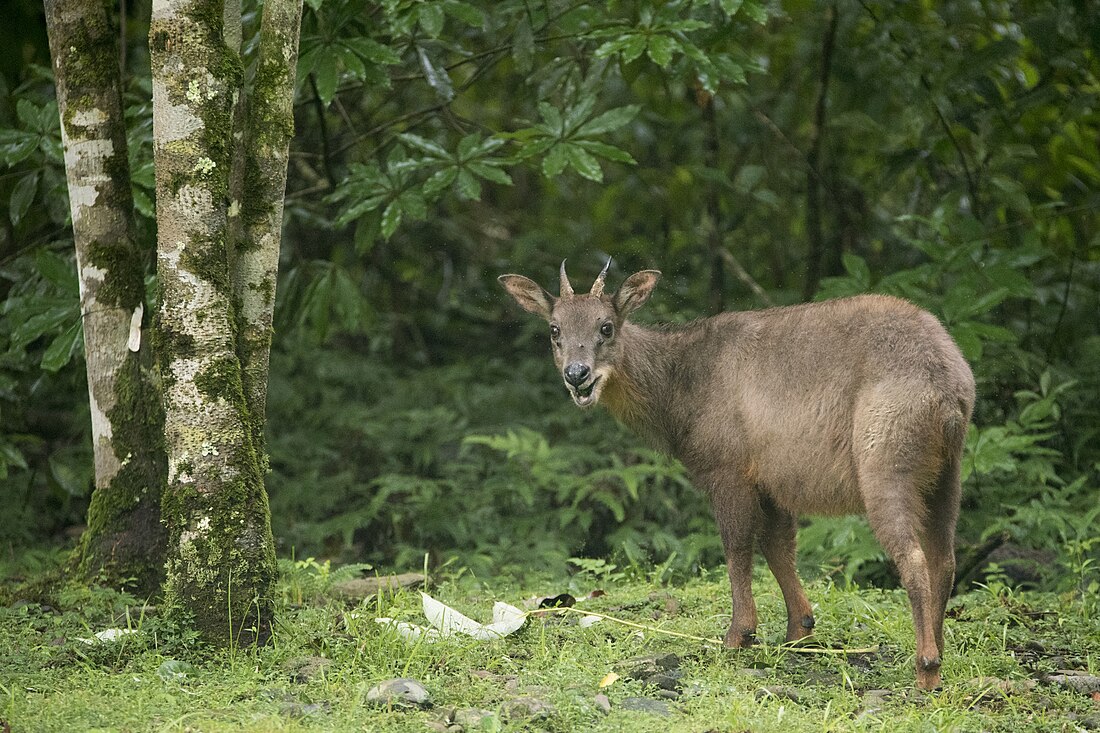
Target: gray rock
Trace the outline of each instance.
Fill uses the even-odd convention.
[[[667,716],[671,715],[671,709],[667,701],[641,697],[626,697],[617,705],[621,709],[645,713],[654,715]]]
[[[327,713],[331,711],[331,703],[324,701],[319,703],[304,704],[299,702],[292,702],[284,703],[280,708],[281,714],[293,718],[300,718],[314,715]]]
[[[611,704],[609,698],[605,695],[601,693],[596,695],[594,699],[595,704],[598,710],[605,714],[610,713],[611,709]]]
[[[509,721],[533,721],[544,720],[554,715],[557,709],[551,704],[536,697],[522,696],[506,702],[502,705],[502,716]]]
[[[669,691],[678,691],[680,688],[680,682],[681,672],[678,670],[671,670],[661,673],[655,674],[644,679],[645,684],[654,686],[662,690]]]
[[[884,705],[887,699],[891,697],[893,693],[891,690],[879,689],[872,689],[864,693],[862,700],[863,713],[870,714],[874,714],[880,712]]]
[[[1100,714],[1095,713],[1078,716],[1072,715],[1067,716],[1076,723],[1076,725],[1085,730],[1100,730]]]
[[[738,673],[742,675],[759,679],[767,677],[769,675],[769,671],[765,669],[751,668],[742,668]]]
[[[426,708],[431,706],[430,695],[424,686],[416,680],[408,678],[397,678],[382,682],[369,689],[365,698],[368,704],[383,706],[402,707],[417,707]]]
[[[421,573],[403,573],[405,574],[354,579],[333,583],[330,588],[330,594],[344,600],[355,601],[372,598],[380,594],[393,593],[402,588],[414,588],[422,586],[427,578]]]
[[[1100,691],[1100,676],[1092,675],[1087,673],[1067,670],[1061,670],[1058,674],[1049,675],[1046,679],[1047,682],[1082,694],[1089,695]]]
[[[757,690],[755,694],[755,699],[761,700],[767,697],[774,697],[789,700],[793,702],[798,702],[800,698],[800,694],[796,688],[785,686],[767,686]]]
[[[481,726],[482,722],[495,716],[494,712],[487,710],[475,708],[462,708],[455,711],[451,719],[452,723],[460,726],[464,729],[475,729]]]
[[[635,680],[643,680],[665,672],[679,669],[680,659],[675,653],[653,654],[636,657],[622,661],[615,666],[617,671],[625,678]]]
[[[283,667],[288,671],[293,682],[304,684],[321,675],[332,665],[332,660],[323,657],[312,656],[289,659]]]

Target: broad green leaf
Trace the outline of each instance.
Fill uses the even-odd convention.
[[[582,120],[588,117],[595,106],[596,102],[596,98],[595,94],[586,94],[578,103],[567,111],[563,119],[563,125],[567,133],[575,130]]]
[[[441,102],[451,102],[454,98],[455,94],[451,80],[445,68],[434,64],[426,50],[422,47],[417,47],[417,54],[424,77],[428,84],[435,92]]]
[[[619,54],[623,63],[631,63],[645,52],[647,43],[647,35],[631,32],[601,44],[594,53],[597,58],[604,58]]]
[[[463,137],[460,141],[457,147],[457,153],[459,160],[468,160],[478,150],[481,139],[481,134],[474,133]]]
[[[443,7],[448,14],[467,25],[473,28],[480,28],[484,26],[486,22],[486,17],[483,11],[476,7],[460,0],[444,0]]]
[[[155,204],[152,198],[142,189],[135,188],[132,193],[135,209],[142,216],[151,219],[155,218]]]
[[[998,198],[1010,208],[1022,214],[1027,214],[1031,212],[1031,203],[1022,185],[1017,181],[1001,176],[993,176],[991,182],[999,194]]]
[[[75,354],[79,352],[83,345],[83,324],[81,319],[77,318],[74,323],[54,339],[43,355],[41,366],[44,370],[55,373],[67,364]]]
[[[434,142],[412,133],[403,133],[398,136],[399,140],[435,158],[444,159],[450,159],[451,155],[446,149]]]
[[[549,178],[555,177],[561,173],[569,163],[568,153],[566,149],[566,144],[558,144],[549,150],[542,163],[542,170],[544,175]]]
[[[845,269],[859,284],[865,288],[869,288],[871,284],[871,275],[870,270],[865,260],[861,257],[852,253],[842,253],[842,263]]]
[[[746,15],[752,20],[758,24],[762,25],[766,23],[768,18],[768,14],[766,9],[762,3],[757,0],[745,0],[743,7]]]
[[[741,7],[743,0],[719,0],[719,5],[725,13],[731,16],[735,15]]]
[[[7,442],[0,442],[0,466],[6,472],[8,466],[14,466],[18,468],[25,469],[29,468],[25,458],[19,449],[13,445]]]
[[[457,174],[456,183],[457,190],[460,198],[468,200],[479,200],[481,193],[481,185],[474,176],[468,170],[462,170]]]
[[[640,105],[629,105],[610,110],[599,115],[581,126],[577,131],[577,136],[589,137],[603,134],[621,128],[632,120],[639,113]]]
[[[636,164],[636,160],[626,151],[614,146],[594,140],[576,140],[575,144],[593,154],[611,161],[629,164]]]
[[[342,226],[361,217],[365,214],[375,210],[381,206],[386,200],[387,196],[383,194],[373,196],[356,200],[351,206],[344,210],[336,217],[335,222],[336,226]]]
[[[420,25],[426,34],[432,38],[438,38],[443,29],[445,18],[443,6],[436,2],[424,2],[419,6],[418,17]]]
[[[710,23],[696,19],[685,19],[687,20],[676,21],[663,26],[664,30],[679,32],[690,32],[712,27]]]
[[[395,65],[401,63],[401,58],[393,49],[372,39],[364,37],[355,37],[342,40],[366,61],[379,65]]]
[[[337,66],[337,55],[332,53],[319,55],[313,72],[319,98],[324,106],[328,106],[335,96],[339,80],[339,72]]]
[[[196,668],[188,662],[174,659],[170,659],[163,662],[157,669],[157,676],[162,680],[166,682],[171,681],[181,681],[199,676]]]
[[[76,303],[66,303],[49,306],[23,320],[14,327],[9,338],[11,348],[20,349],[44,335],[56,333],[64,328],[65,324],[70,323],[78,312]]]
[[[561,136],[564,132],[564,128],[563,119],[559,110],[548,102],[539,102],[538,109],[542,118],[546,123],[549,129],[553,130],[555,134]]]
[[[18,130],[0,130],[0,165],[12,166],[28,157],[38,147],[39,136]]]
[[[422,189],[426,197],[433,198],[449,186],[454,182],[458,172],[457,168],[453,166],[448,166],[432,175],[423,185]]]
[[[10,196],[10,203],[9,216],[13,226],[18,226],[29,209],[36,193],[39,177],[39,171],[35,171],[21,177],[15,185]]]
[[[494,166],[482,162],[472,161],[466,165],[471,172],[487,180],[505,185],[512,185],[512,180],[506,172]]]
[[[384,211],[381,222],[381,233],[384,239],[388,240],[396,230],[400,224],[402,217],[402,210],[397,200],[395,200],[388,205]]]
[[[532,70],[534,61],[535,49],[533,32],[528,18],[525,14],[517,24],[513,37],[512,56],[516,71],[522,74],[526,74]]]
[[[647,45],[647,53],[650,59],[659,66],[663,68],[669,65],[675,52],[681,50],[680,45],[676,40],[669,36],[661,35],[654,35],[649,38]]]
[[[737,84],[742,84],[746,82],[746,73],[744,67],[727,54],[718,54],[710,57],[711,62],[721,77],[722,81]]]
[[[577,145],[571,144],[565,145],[570,165],[580,174],[587,179],[599,182],[603,181],[603,173],[598,161],[589,152]]]
[[[38,271],[45,279],[74,296],[78,294],[79,285],[75,265],[72,260],[63,257],[47,249],[39,249],[35,254],[35,261]]]
[[[33,129],[37,127],[38,123],[38,109],[33,103],[26,99],[19,99],[16,105],[17,115],[20,121],[25,127]]]
[[[966,359],[972,362],[979,360],[982,356],[983,350],[982,340],[973,328],[973,322],[964,322],[953,325],[949,330],[952,336]]]
[[[353,78],[360,80],[364,79],[366,75],[366,68],[363,61],[357,53],[347,46],[341,46],[338,53],[341,61],[344,67]]]

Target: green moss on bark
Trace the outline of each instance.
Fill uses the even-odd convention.
[[[227,458],[226,474],[236,478],[218,477],[216,487],[207,485],[203,491],[198,488],[205,480],[201,477],[193,478],[191,483],[176,482],[165,495],[161,511],[177,544],[170,552],[165,589],[170,613],[186,615],[205,639],[221,643],[228,642],[241,645],[264,642],[270,635],[273,612],[271,594],[276,572],[274,549],[270,531],[270,512],[255,452],[246,436]],[[234,380],[230,377],[224,382],[230,386]]]
[[[104,272],[104,277],[96,292],[96,299],[104,303],[128,310],[133,310],[143,301],[145,293],[143,259],[128,242],[104,242],[94,241],[87,247],[88,263]]]
[[[138,354],[129,354],[118,373],[115,387],[116,403],[107,415],[112,427],[112,445],[121,466],[108,485],[99,487],[93,494],[88,513],[88,525],[73,555],[73,561],[80,576],[124,586],[147,596],[159,591],[164,575],[165,530],[160,521],[161,495],[166,473],[163,433],[163,412],[158,391],[147,368]]]
[[[118,74],[117,60],[118,56],[114,31],[107,22],[106,14],[93,13],[81,15],[80,19],[70,26],[67,40],[67,52],[61,61],[65,69],[67,84],[70,89],[77,90],[84,88],[101,88],[112,85],[116,82]]]
[[[224,228],[220,227],[219,232],[210,239],[194,237],[183,250],[180,257],[180,263],[184,268],[212,285],[219,294],[229,299],[230,282],[227,256],[224,241]]]

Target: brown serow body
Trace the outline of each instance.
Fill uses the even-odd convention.
[[[661,273],[649,270],[633,274],[613,296],[602,293],[606,267],[589,294],[574,295],[562,265],[560,299],[523,276],[503,275],[499,280],[523,308],[549,321],[554,359],[575,402],[582,407],[599,402],[641,437],[681,459],[697,487],[708,494],[724,545],[731,587],[732,616],[725,644],[737,648],[754,642],[758,618],[751,590],[752,549],[756,539],[782,591],[787,609],[787,641],[810,635],[815,619],[795,570],[796,521],[799,514],[866,514],[873,532],[895,563],[910,600],[915,628],[917,684],[928,690],[939,686],[945,607],[954,583],[954,535],[960,500],[960,459],[975,397],[974,376],[955,343],[935,317],[904,300],[875,294],[761,311],[726,313],[682,326],[651,329],[629,323],[625,318],[647,300]]]

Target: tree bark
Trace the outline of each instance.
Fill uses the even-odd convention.
[[[265,473],[268,466],[264,430],[270,351],[289,147],[294,131],[293,102],[302,0],[267,0],[263,6],[256,73],[245,104],[241,190],[230,208],[232,240],[230,249],[232,283],[238,318],[238,352],[241,361],[244,391],[249,410],[253,443]]]
[[[159,520],[164,470],[162,431],[163,417],[152,373],[147,340],[142,338],[146,255],[136,246],[115,31],[100,0],[45,0],[48,33],[55,74],[79,281],[92,426],[95,480],[86,529],[70,565],[84,577],[128,586],[144,595],[156,591],[162,578],[164,532]]]
[[[168,477],[162,513],[169,532],[165,593],[168,608],[192,617],[194,627],[207,639],[244,645],[265,640],[270,635],[275,562],[268,504],[242,383],[227,243],[227,203],[232,153],[232,115],[242,77],[241,60],[223,39],[223,4],[200,0],[154,0],[150,31],[158,232],[158,267],[163,295],[159,311],[158,356],[163,380]]]

